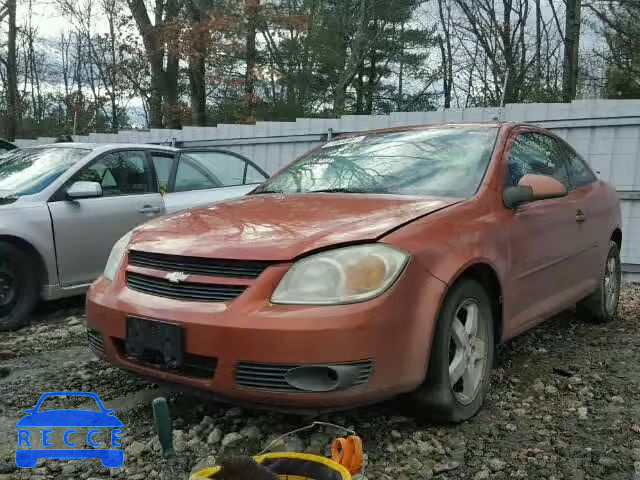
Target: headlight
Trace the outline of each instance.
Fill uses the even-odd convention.
[[[342,248],[314,255],[297,262],[285,275],[277,287],[271,298],[272,303],[321,305],[353,303],[370,299],[379,295],[388,289],[396,280],[404,268],[409,258],[407,253],[383,244],[372,244]]]
[[[106,264],[103,274],[104,277],[111,281],[113,281],[118,270],[121,262],[126,252],[126,248],[132,236],[132,232],[129,232],[116,242],[112,249]]]

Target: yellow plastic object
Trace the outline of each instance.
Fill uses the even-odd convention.
[[[351,475],[347,469],[334,461],[324,457],[310,454],[290,452],[280,452],[278,453],[269,453],[252,457],[256,462],[268,468],[272,471],[277,474],[280,480],[352,480]],[[199,471],[191,476],[189,480],[210,479],[216,479],[216,474],[220,472],[220,467],[216,466]]]

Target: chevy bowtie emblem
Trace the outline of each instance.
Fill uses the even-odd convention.
[[[182,272],[172,272],[167,274],[166,274],[165,278],[172,283],[176,283],[176,284],[184,281],[188,279],[189,275],[186,274]]]

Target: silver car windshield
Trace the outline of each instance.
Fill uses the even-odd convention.
[[[455,127],[391,132],[348,137],[329,142],[305,156],[268,181],[253,193],[267,193],[271,192],[292,193],[332,192],[341,193],[385,193],[411,195],[435,195],[459,197],[470,197],[475,193],[483,177],[492,153],[498,129],[494,127]]]
[[[0,195],[4,197],[16,197],[38,193],[47,187],[72,166],[88,154],[91,150],[82,148],[64,147],[44,147],[13,150],[0,156]]]

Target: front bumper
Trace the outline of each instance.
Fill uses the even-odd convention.
[[[402,276],[392,288],[373,300],[350,305],[328,306],[273,305],[267,300],[290,265],[276,265],[269,268],[243,293],[233,301],[214,303],[175,300],[141,293],[126,287],[123,268],[113,283],[101,278],[94,283],[88,292],[86,315],[89,330],[96,330],[102,343],[102,356],[112,364],[160,381],[205,391],[237,402],[297,408],[340,408],[382,400],[400,393],[414,390],[424,379],[437,312],[446,286],[414,262],[410,262]],[[214,368],[211,374],[192,375],[149,366],[125,355],[123,349],[127,316],[163,321],[179,325],[183,328],[184,353],[194,359],[209,359]],[[283,368],[316,365],[365,365],[369,362],[371,369],[364,382],[324,392],[251,387],[239,380],[247,365]]]

